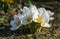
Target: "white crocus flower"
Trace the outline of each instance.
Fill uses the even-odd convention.
[[[40,16],[38,15],[34,15],[33,17],[33,21],[39,23],[41,23],[41,27],[51,27],[51,25],[49,23],[49,18],[45,16],[44,15],[46,14]],[[44,19],[44,17],[45,17],[45,18]]]
[[[10,23],[12,27],[9,29],[13,31],[17,29],[22,26],[22,22],[20,18],[16,15],[14,15],[14,21],[13,19]]]

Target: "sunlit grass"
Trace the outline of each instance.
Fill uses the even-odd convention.
[[[13,3],[15,1],[11,0],[1,0],[2,2]]]

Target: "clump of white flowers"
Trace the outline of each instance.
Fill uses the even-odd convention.
[[[40,8],[36,9],[38,8],[34,5],[32,5],[28,7],[24,6],[24,8],[22,10],[21,8],[22,14],[19,13],[19,14],[13,16],[14,20],[13,19],[10,23],[12,27],[11,26],[10,30],[14,30],[13,31],[17,29],[23,25],[26,25],[32,22],[33,21],[39,23],[40,23],[41,27],[49,27],[53,26],[49,24],[49,21],[55,19],[51,16],[53,16],[54,12],[52,12],[48,10],[47,10],[44,8]]]

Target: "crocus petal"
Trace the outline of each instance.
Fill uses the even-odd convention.
[[[10,23],[11,26],[17,26],[15,24],[15,20],[12,20]]]
[[[16,15],[22,17],[22,14],[19,13]]]
[[[51,17],[54,13],[55,12],[50,12],[52,11],[47,10],[48,13]]]
[[[41,21],[44,21],[48,23],[49,21],[49,17],[46,16],[45,13],[40,16],[43,20]]]
[[[49,18],[43,18],[43,20],[41,20],[47,23],[50,21]]]
[[[25,6],[23,9],[23,13],[25,13],[29,11],[29,8]]]
[[[17,15],[15,15],[13,16],[14,20],[18,18]]]
[[[19,13],[18,12],[17,16],[22,22],[23,16],[23,15]]]
[[[28,24],[32,22],[30,21],[31,22],[27,22],[25,19],[22,23],[23,25],[27,25]]]
[[[51,20],[52,20],[55,18],[53,17],[48,18]]]
[[[38,12],[37,7],[35,5],[31,5],[29,8],[32,13],[35,14],[36,13],[37,15]]]
[[[39,15],[41,16],[44,12],[43,13],[43,8],[38,8]]]
[[[26,25],[32,22],[32,20],[29,22],[28,22],[25,20],[21,22],[23,23],[21,24]]]
[[[43,18],[48,17],[49,17],[49,15],[45,8],[42,8],[43,12],[41,15],[41,16],[44,15],[45,17]]]
[[[47,23],[48,24],[44,27],[51,27],[53,25],[51,25]]]
[[[13,26],[9,29],[13,31],[18,29],[20,26]]]

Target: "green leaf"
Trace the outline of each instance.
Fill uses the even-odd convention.
[[[6,11],[9,12],[10,11],[10,7],[8,7]]]
[[[0,18],[0,22],[4,22],[5,18]]]
[[[35,22],[32,22],[30,25],[31,28],[29,28],[31,33],[35,33],[35,31],[36,31],[39,26],[40,28],[40,24]]]
[[[32,1],[31,0],[27,0],[29,1],[24,5],[28,6],[32,5]]]
[[[2,4],[2,7],[4,7],[4,4]]]
[[[0,27],[0,30],[4,29],[6,27]]]

